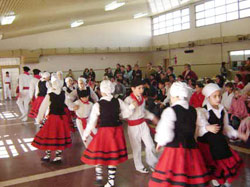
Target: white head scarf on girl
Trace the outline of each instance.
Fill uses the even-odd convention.
[[[173,97],[180,97],[178,98],[183,99],[188,98],[189,94],[189,89],[186,83],[182,82],[176,82],[174,83],[173,83],[170,89],[170,95]]]
[[[61,92],[61,88],[60,81],[57,77],[58,76],[52,76],[51,79],[51,87],[48,92],[50,93],[53,92],[57,94],[59,94]]]
[[[100,85],[100,90],[101,92],[106,94],[108,96],[112,96],[113,91],[114,93],[115,88],[113,84],[110,80],[103,80]]]
[[[220,91],[221,89],[217,84],[213,83],[211,83],[207,84],[204,88],[203,87],[202,94],[207,98],[216,91]]]
[[[74,80],[70,77],[66,77],[68,78],[65,78],[65,82],[67,83],[71,80]]]
[[[48,72],[43,72],[41,75],[42,79],[46,79],[46,78],[50,77],[50,73]]]

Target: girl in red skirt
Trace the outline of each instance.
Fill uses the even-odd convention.
[[[235,130],[229,125],[228,115],[225,109],[221,104],[221,90],[217,84],[211,83],[205,86],[202,92],[205,97],[207,101],[205,106],[201,109],[198,110],[198,118],[197,123],[198,127],[198,136],[199,148],[203,156],[208,167],[212,172],[212,182],[214,186],[222,186],[223,184],[226,186],[230,186],[234,179],[238,176],[243,165],[243,161],[236,152],[229,147],[225,137],[225,135],[231,138],[240,138],[244,140],[248,137],[247,136],[239,133]]]
[[[164,110],[162,114],[161,119],[158,124],[156,130],[155,140],[157,144],[156,150],[159,151],[162,146],[165,146],[164,150],[155,169],[149,182],[149,187],[178,187],[183,186],[196,187],[194,186],[204,187],[209,186],[210,180],[210,174],[207,169],[205,163],[196,143],[194,136],[195,136],[197,114],[195,108],[189,105],[187,100],[189,89],[185,83],[177,82],[171,86],[170,91],[172,106]]]
[[[45,150],[46,155],[40,160],[45,161],[49,161],[51,157],[51,151],[56,151],[56,156],[53,160],[54,163],[60,163],[62,158],[61,157],[62,151],[66,148],[71,147],[71,142],[70,129],[67,118],[64,111],[65,95],[64,91],[61,91],[60,83],[57,78],[52,77],[51,81],[52,87],[49,92],[46,96],[42,103],[37,117],[37,121],[41,121],[47,109],[49,108],[49,112],[46,123],[44,125],[36,135],[32,143],[33,146],[41,150]]]
[[[100,83],[100,88],[102,95],[102,97],[99,102],[95,103],[90,114],[90,118],[83,136],[83,140],[86,141],[91,132],[96,126],[98,118],[100,119],[99,126],[97,133],[84,152],[81,160],[87,164],[96,166],[96,184],[102,186],[102,165],[108,166],[108,181],[104,187],[114,187],[114,183],[116,171],[116,166],[121,163],[128,159],[127,155],[127,151],[123,128],[120,121],[120,116],[126,118],[132,114],[132,110],[131,109],[135,107],[134,103],[130,105],[125,104],[122,100],[114,98],[112,94],[114,91],[114,87],[110,80],[105,80]]]
[[[38,82],[35,95],[36,97],[34,101],[33,103],[32,101],[32,107],[28,116],[35,119],[37,116],[40,106],[44,99],[47,93],[48,88],[50,87],[49,83],[50,77],[50,73],[46,72],[44,72],[43,71],[41,80]]]

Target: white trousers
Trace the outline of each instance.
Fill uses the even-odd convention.
[[[4,84],[4,96],[6,101],[7,97],[10,99],[11,99],[11,90],[9,86],[9,84]]]
[[[144,168],[144,166],[142,162],[142,158],[141,154],[142,150],[142,140],[145,146],[146,157],[146,161],[148,165],[154,168],[158,161],[158,158],[156,157],[155,150],[155,146],[151,136],[149,128],[145,121],[142,124],[134,126],[128,126],[128,134],[130,142],[132,149],[134,161],[135,166],[136,170],[140,170]]]
[[[29,107],[30,98],[29,95],[29,90],[23,90],[23,91],[18,98],[16,103],[17,103],[18,106],[20,111],[24,117],[25,116],[28,115]]]
[[[80,119],[76,119],[76,124],[80,135],[82,139],[83,140],[84,131],[83,127],[82,122]],[[92,140],[94,138],[90,135],[87,139],[87,141],[85,142],[83,141],[83,142],[86,148],[87,148],[87,147]],[[97,133],[97,129],[96,128],[92,130],[93,134],[96,134]]]

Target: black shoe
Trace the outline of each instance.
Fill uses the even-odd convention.
[[[93,183],[97,186],[103,186],[103,182],[100,178],[99,180],[95,179],[97,180]]]
[[[52,162],[56,164],[58,164],[62,163],[62,158],[60,157],[55,157]]]
[[[45,155],[45,156],[41,158],[41,161],[49,162],[50,160],[50,155]]]

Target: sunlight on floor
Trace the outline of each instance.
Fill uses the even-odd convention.
[[[11,156],[14,157],[18,156],[19,154],[17,147],[20,146],[21,149],[18,150],[23,150],[23,152],[25,152],[34,151],[38,149],[34,147],[31,144],[31,143],[33,140],[33,138],[25,138],[14,140],[9,138],[9,135],[4,135],[2,138],[0,135],[0,158],[10,158]],[[4,139],[4,138],[8,138],[8,139]],[[14,142],[16,143],[13,143]]]
[[[4,111],[6,112],[1,112],[0,115],[0,119],[9,120],[14,120],[18,118],[20,116],[18,114],[13,111]]]

